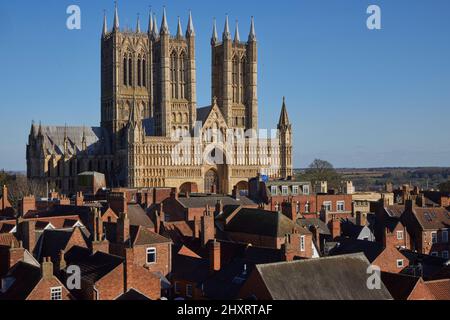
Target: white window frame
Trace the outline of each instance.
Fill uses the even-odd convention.
[[[299,186],[297,185],[293,185],[292,188],[292,194],[297,195],[299,194]]]
[[[404,260],[402,259],[397,259],[396,264],[398,269],[399,268],[403,268],[404,266]]]
[[[323,205],[323,206],[326,211],[332,211],[332,201],[324,201],[322,205]],[[329,209],[326,208],[330,207],[329,208]]]
[[[282,195],[287,196],[285,195],[289,195],[289,187],[287,186],[282,186]]]
[[[60,286],[58,287],[51,287],[50,290],[50,300],[53,300],[58,301],[62,300],[62,287]]]
[[[444,243],[448,243],[448,230],[442,230],[441,237],[442,242]],[[444,236],[445,234],[445,238]]]
[[[156,264],[157,262],[157,249],[154,247],[150,247],[146,249],[146,263],[149,264]],[[154,260],[153,262],[149,262],[149,258],[148,260],[149,254],[152,250],[154,254]]]
[[[341,212],[345,211],[345,201],[337,201],[336,203],[336,207],[337,211]],[[342,209],[340,209],[340,206],[342,206]]]
[[[193,297],[193,286],[191,284],[187,284],[186,287],[186,297],[191,298]],[[189,291],[191,292],[189,295]],[[189,289],[190,287],[190,291]]]
[[[435,232],[431,232],[431,238],[432,244],[434,244],[438,243],[437,232],[433,231]]]
[[[278,187],[276,186],[271,186],[271,194],[273,195],[277,195],[278,193]]]
[[[397,240],[404,240],[404,231],[402,230],[398,231],[397,232]]]
[[[300,238],[300,248],[301,252],[305,252],[306,245],[305,241],[306,243],[306,238],[303,234]]]
[[[310,194],[310,190],[309,185],[303,185],[302,190],[304,195],[308,195]]]

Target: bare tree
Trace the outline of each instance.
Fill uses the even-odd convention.
[[[310,181],[313,186],[320,181],[327,181],[329,186],[333,188],[338,189],[340,186],[342,178],[338,172],[336,171],[331,163],[325,160],[315,159],[309,166],[305,173],[301,178],[305,180]]]
[[[46,192],[46,185],[43,183],[28,179],[25,175],[18,175],[8,183],[9,200],[10,200],[12,206],[16,209],[18,208],[18,203],[23,197],[32,195],[36,197],[41,197],[45,196]]]

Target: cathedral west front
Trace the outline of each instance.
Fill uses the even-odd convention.
[[[288,116],[284,99],[276,132],[263,135],[258,128],[258,48],[254,22],[252,17],[249,35],[242,42],[237,24],[232,37],[227,17],[221,38],[214,22],[211,40],[212,81],[211,105],[199,108],[197,104],[196,57],[195,45],[196,37],[192,15],[189,14],[187,27],[183,29],[179,19],[174,33],[169,29],[165,9],[159,25],[155,15],[150,14],[148,28],[141,30],[139,17],[134,31],[120,27],[118,10],[116,6],[112,29],[108,29],[106,16],[104,20],[101,41],[101,127],[46,126],[42,124],[32,124],[27,147],[27,174],[30,179],[51,183],[65,193],[75,192],[78,174],[92,171],[104,173],[108,186],[134,188],[175,187],[182,191],[230,194],[234,188],[245,190],[248,185],[248,179],[261,174],[269,177],[286,179],[292,176],[292,129]]]

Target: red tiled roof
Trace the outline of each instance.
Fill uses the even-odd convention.
[[[18,247],[19,243],[17,239],[14,235],[15,234],[7,233],[2,233],[4,234],[0,234],[0,246],[2,246],[11,247],[11,243],[15,243],[13,244]]]
[[[443,280],[426,281],[425,284],[431,292],[436,298],[438,300],[450,300],[450,279],[441,279]]]
[[[416,218],[424,230],[436,230],[444,228],[448,228],[450,224],[450,213],[445,208],[441,207],[433,208],[429,208],[415,207],[413,209],[413,213]]]

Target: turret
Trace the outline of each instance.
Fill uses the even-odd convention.
[[[248,42],[255,42],[256,40],[256,35],[254,23],[254,18],[252,15],[251,20],[251,24],[250,31],[249,35]]]
[[[152,12],[150,9],[149,16],[149,20],[147,34],[148,32],[148,34],[150,38],[153,32],[153,17]]]
[[[211,45],[214,46],[215,46],[218,40],[218,36],[216,23],[216,19],[214,19],[213,22],[213,30],[211,40]]]
[[[106,35],[108,31],[107,28],[107,21],[106,12],[104,12],[104,17],[103,24],[102,35],[103,39]]]
[[[224,29],[223,36],[222,34],[223,41],[228,40],[232,39],[231,38],[231,34],[229,30],[229,25],[228,14],[226,17]]]
[[[138,13],[137,17],[136,32],[137,33],[141,33],[140,20],[140,16]]]
[[[118,32],[119,30],[119,17],[118,12],[117,1],[115,1],[115,10],[114,19],[113,32]]]
[[[186,38],[193,37],[195,36],[195,32],[193,23],[192,14],[190,10],[189,14],[188,25],[187,24]]]
[[[236,20],[235,36],[234,41],[235,43],[239,43],[240,41],[240,36],[239,32],[238,21]]]
[[[182,28],[181,24],[181,20],[179,16],[178,18],[177,31],[176,37],[177,39],[181,39],[183,36]]]
[[[160,35],[170,35],[169,27],[168,26],[166,14],[166,10],[164,6],[163,12],[163,16],[161,26]]]
[[[286,179],[292,176],[292,130],[287,111],[285,100],[283,96],[283,103],[280,116],[279,123],[278,123],[280,151],[280,178]]]

